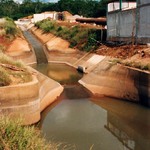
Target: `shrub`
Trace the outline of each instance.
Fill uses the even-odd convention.
[[[6,20],[4,28],[6,32],[6,34],[9,34],[15,36],[17,33],[17,28],[15,24],[12,19],[8,18],[6,18]]]
[[[55,30],[56,26],[56,23],[53,21],[51,21],[47,19],[40,22],[37,22],[35,25],[39,28],[43,30],[43,31],[47,33],[48,32],[53,32],[51,31]]]
[[[70,32],[70,36],[72,39],[75,35],[76,36],[77,33],[80,32],[79,26],[75,26],[71,28]]]
[[[98,46],[98,42],[96,42],[100,39],[99,35],[99,31],[91,29],[85,28],[82,27],[78,25],[70,27],[63,25],[65,26],[62,26],[57,23],[53,21],[47,19],[36,23],[36,26],[41,29],[45,32],[50,32],[55,35],[58,36],[59,36],[64,39],[69,41],[70,43],[70,47],[75,47],[81,50],[85,50],[87,51],[96,49]]]
[[[0,29],[0,37],[7,35],[6,34],[6,33],[5,29]]]
[[[0,30],[1,28],[0,34],[1,36],[5,35],[6,37],[6,34],[9,38],[10,35],[15,36],[18,32],[18,30],[13,20],[7,17],[5,19],[4,17],[0,23]]]

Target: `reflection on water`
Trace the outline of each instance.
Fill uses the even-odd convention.
[[[105,128],[109,131],[123,144],[126,149],[133,150],[148,150],[150,147],[150,109],[146,107],[142,106],[132,103],[124,101],[120,101],[115,99],[105,98],[99,100],[97,99],[93,99],[93,102],[101,107],[107,111],[107,123],[105,126]]]
[[[69,66],[64,64],[48,63],[50,64],[43,64],[35,65],[37,64],[32,65],[32,67],[44,74],[53,79],[59,82],[59,83],[64,85],[65,84],[73,84],[77,83],[77,82],[82,76],[82,74],[78,72],[77,71],[77,70],[72,67]]]
[[[146,108],[127,102],[115,100],[114,99],[102,98],[98,100],[93,100],[84,98],[86,99],[77,99],[72,100],[66,99],[59,101],[59,103],[53,107],[51,105],[42,115],[42,119],[40,123],[40,127],[44,134],[46,139],[55,141],[56,142],[61,141],[64,145],[71,144],[71,149],[85,150],[89,150],[91,146],[95,150],[149,150],[150,144],[150,120],[149,116],[150,114],[150,110]]]
[[[47,108],[41,115],[41,120],[39,126],[43,133],[46,139],[52,141],[61,143],[58,149],[71,150],[77,149],[78,150],[137,150],[149,150],[150,146],[150,109],[140,106],[136,104],[124,101],[120,101],[115,99],[102,97],[103,98],[92,98],[90,94],[81,86],[77,84],[72,84],[76,82],[81,76],[72,68],[67,68],[58,64],[54,65],[42,66],[39,67],[44,74],[54,78],[58,80],[64,84],[72,83],[69,85],[65,85],[65,89],[59,100]],[[69,77],[69,73],[78,77],[75,80]],[[65,82],[62,80],[65,79]]]

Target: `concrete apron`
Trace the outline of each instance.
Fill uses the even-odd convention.
[[[0,101],[0,115],[5,115],[11,117],[12,119],[21,118],[23,123],[21,124],[28,125],[33,124],[39,121],[40,119],[40,113],[49,105],[62,93],[63,89],[63,87],[58,83],[51,79],[34,70],[34,72],[36,72],[36,77],[34,74],[33,78],[32,82],[16,85],[1,87],[0,88],[0,96],[1,94]]]

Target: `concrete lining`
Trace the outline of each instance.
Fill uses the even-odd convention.
[[[40,86],[39,90],[40,104],[40,112],[41,112],[48,106],[53,102],[54,102],[59,95],[63,92],[63,87],[57,82],[53,80],[39,72],[35,70],[33,71],[37,73],[37,77],[39,82],[39,88]]]
[[[9,116],[12,118],[17,118],[21,117],[24,125],[34,124],[40,120],[40,113],[48,106],[62,93],[63,89],[63,88],[60,84],[53,80],[36,71],[31,68],[29,69],[35,72],[36,72],[37,77],[33,75],[33,81],[27,83],[16,85],[15,85],[0,87],[0,96],[1,94],[0,101],[0,115],[4,115]]]
[[[105,57],[99,61],[95,64],[94,64],[92,68],[92,69],[78,82],[84,86],[94,94],[103,95],[127,100],[141,103],[147,106],[150,106],[150,74],[146,72],[140,70],[136,70],[132,68],[127,68],[120,65],[113,65],[109,63],[109,59],[110,61],[112,59],[108,57]],[[64,62],[73,66],[76,68],[83,64],[85,64],[96,54],[90,53],[84,57],[82,56],[86,53],[71,53],[67,54],[62,52],[61,53],[56,51],[49,51],[45,49],[45,52],[49,61],[52,62],[57,62],[61,63]],[[142,80],[145,79],[145,81]]]
[[[102,95],[131,101],[136,102],[143,104],[147,106],[150,106],[150,73],[131,68],[128,68],[121,65],[113,65],[109,64],[108,59],[107,57],[106,59],[99,63],[99,65],[91,72],[83,77],[79,82],[81,84],[93,93],[93,94],[98,95]]]
[[[39,87],[37,78],[34,75],[33,77],[33,81],[27,83],[15,85],[0,87],[0,96],[1,94],[0,101],[0,115],[8,115],[12,117],[13,118],[17,118],[20,116],[22,116],[23,120],[23,124],[31,124],[36,122],[39,121],[40,117],[40,108],[39,91]]]

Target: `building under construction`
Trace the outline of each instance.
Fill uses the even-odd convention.
[[[150,0],[108,0],[108,4],[107,21],[107,39],[113,41],[126,41],[134,43],[140,43],[144,44],[146,43],[150,43]]]

